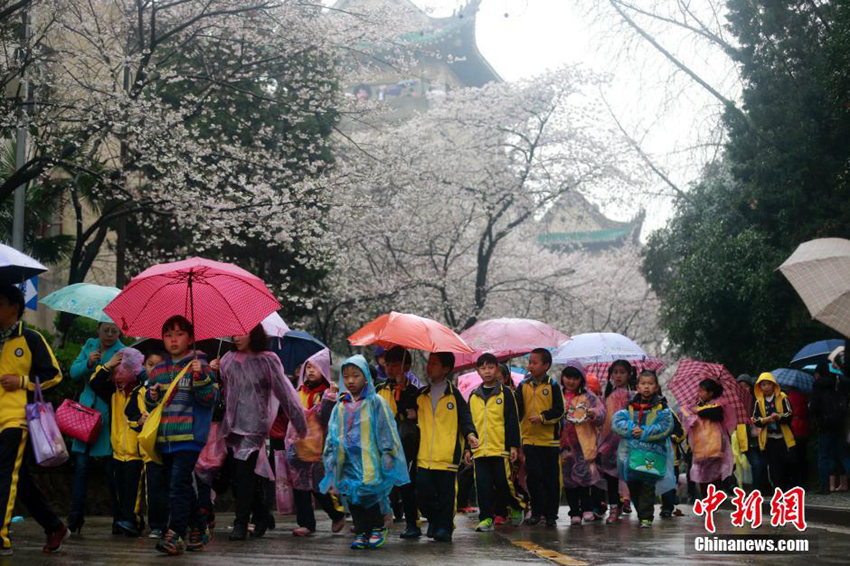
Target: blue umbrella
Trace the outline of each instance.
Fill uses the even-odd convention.
[[[792,369],[803,369],[807,366],[815,366],[821,361],[827,360],[829,353],[836,348],[845,344],[844,339],[832,339],[828,340],[824,340],[811,343],[805,346],[799,351],[795,355],[789,365]]]
[[[810,393],[813,387],[814,376],[801,370],[785,368],[775,369],[771,373],[782,388],[789,387],[794,388],[806,393]]]
[[[107,305],[121,292],[119,288],[108,286],[103,286],[87,283],[76,283],[57,290],[42,299],[41,303],[55,310],[90,318],[99,322],[113,322],[111,318],[103,312],[103,308]]]
[[[292,330],[283,335],[282,339],[273,339],[271,342],[271,348],[280,358],[287,375],[293,376],[297,366],[305,361],[314,354],[328,347],[306,331]]]

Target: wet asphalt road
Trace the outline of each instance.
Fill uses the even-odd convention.
[[[14,556],[0,559],[0,564],[42,565],[131,566],[146,564],[202,564],[206,566],[221,566],[281,564],[456,565],[560,564],[565,565],[643,564],[657,566],[699,563],[704,566],[738,564],[781,566],[805,564],[850,564],[850,525],[825,525],[810,523],[806,535],[818,545],[818,553],[806,555],[699,555],[684,546],[688,535],[704,534],[701,518],[693,516],[688,506],[680,506],[687,516],[664,521],[656,519],[653,529],[640,530],[633,514],[618,525],[608,526],[598,523],[570,528],[564,507],[558,529],[534,528],[505,528],[493,533],[474,533],[475,517],[458,516],[454,543],[450,545],[432,542],[424,538],[415,543],[396,538],[404,525],[396,524],[386,548],[370,551],[353,551],[348,548],[350,534],[331,535],[329,521],[320,521],[318,534],[306,540],[292,537],[293,517],[286,517],[262,539],[234,542],[227,540],[228,528],[233,515],[219,514],[217,536],[204,552],[167,558],[153,551],[154,541],[109,535],[110,520],[100,517],[88,518],[81,535],[72,537],[58,554],[42,555],[43,534],[32,520],[13,525]],[[751,530],[731,528],[727,512],[719,512],[716,516],[719,533],[753,534]],[[762,526],[757,534],[797,533],[792,527],[777,530]],[[550,553],[550,558],[540,558],[540,554]]]

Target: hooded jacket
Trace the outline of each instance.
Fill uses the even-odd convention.
[[[758,441],[760,450],[764,450],[768,435],[769,424],[763,424],[763,420],[775,413],[779,413],[781,417],[777,424],[787,448],[795,447],[796,443],[790,424],[792,416],[792,409],[787,397],[771,373],[765,372],[760,375],[754,388],[755,403],[753,417],[755,425],[759,427]],[[761,382],[770,382],[774,384],[773,403],[767,401],[760,387]]]

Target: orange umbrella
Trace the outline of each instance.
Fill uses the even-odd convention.
[[[474,351],[460,336],[447,327],[434,320],[404,313],[393,312],[383,315],[370,322],[347,338],[353,346],[377,345],[388,348],[398,345],[406,348],[423,350],[429,352],[447,352],[470,353]]]

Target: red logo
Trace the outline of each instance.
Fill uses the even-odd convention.
[[[697,499],[694,503],[693,510],[696,515],[705,515],[704,524],[705,528],[710,534],[716,531],[713,514],[728,497],[725,493],[717,490],[713,484],[707,485],[707,495],[703,500]]]
[[[752,529],[758,529],[762,522],[762,506],[764,499],[759,490],[755,490],[748,495],[741,488],[735,487],[734,490],[735,497],[731,501],[735,509],[731,514],[731,521],[733,526],[738,527],[743,527],[745,523],[749,523]]]
[[[792,524],[798,531],[804,531],[807,527],[805,516],[805,491],[800,487],[795,487],[784,492],[780,488],[776,488],[770,504],[771,512],[771,526],[776,527],[785,525],[788,523]]]

